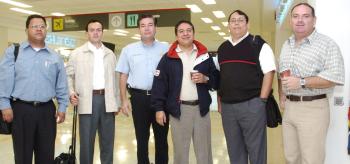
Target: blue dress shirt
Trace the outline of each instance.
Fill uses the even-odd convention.
[[[161,58],[168,50],[169,46],[167,44],[158,42],[159,41],[154,41],[152,45],[147,45],[143,44],[140,40],[139,42],[132,43],[123,48],[119,59],[116,67],[116,71],[121,73],[128,74],[128,78],[127,83],[133,88],[145,90],[151,90],[153,81],[154,73]]]
[[[26,101],[33,101],[46,102],[55,98],[57,99],[59,106],[58,111],[65,112],[69,102],[68,86],[67,83],[66,74],[62,58],[54,51],[46,46],[37,51],[32,48],[30,44],[27,41],[20,44],[18,57],[16,63],[14,60],[14,45],[7,48],[2,60],[0,62],[0,110],[11,108],[10,103],[10,98],[17,98]]]

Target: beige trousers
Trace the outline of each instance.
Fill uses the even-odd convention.
[[[188,105],[181,105],[180,109],[181,113],[180,119],[175,118],[170,115],[170,122],[174,151],[174,164],[189,164],[189,152],[191,141],[193,139],[193,145],[195,153],[197,164],[212,164],[211,135],[211,131],[210,112],[203,117],[201,117],[199,110],[199,105],[194,106]]]
[[[328,126],[329,126],[330,115],[329,110],[329,103],[327,98],[317,100],[300,102],[302,101],[295,102],[287,100],[285,104],[285,109],[283,117],[283,121],[282,125],[284,150],[286,161],[287,164],[323,164],[325,157],[325,144]]]

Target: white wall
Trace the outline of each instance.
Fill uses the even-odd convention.
[[[340,97],[344,98],[344,106],[334,106],[334,99],[330,98],[331,110],[331,120],[328,133],[326,147],[326,159],[325,164],[350,164],[350,157],[347,153],[348,133],[348,125],[347,116],[349,104],[349,99],[350,91],[349,87],[350,55],[350,20],[350,9],[349,11],[350,4],[350,0],[334,0],[330,1],[320,0],[312,0],[311,2],[315,7],[317,19],[316,27],[318,31],[329,36],[336,41],[340,48],[343,56],[346,70],[346,84],[341,87],[336,87],[333,96]]]

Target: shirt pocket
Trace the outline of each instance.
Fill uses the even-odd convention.
[[[43,73],[48,80],[50,80],[54,85],[56,82],[57,76],[58,70],[57,72],[58,68],[58,63],[55,61],[48,59],[44,60],[40,65],[41,69],[43,72]]]
[[[139,54],[133,54],[131,57],[131,67],[135,69],[139,68],[137,67],[142,67],[143,64],[146,63],[144,56],[145,55]]]

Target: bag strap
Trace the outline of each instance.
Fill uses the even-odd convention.
[[[17,43],[13,43],[14,47],[15,47],[14,50],[14,54],[15,60],[14,61],[16,62],[18,56],[19,50],[19,46],[21,46]]]

